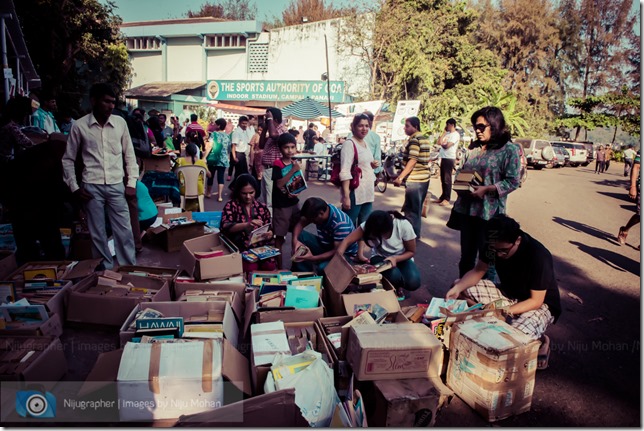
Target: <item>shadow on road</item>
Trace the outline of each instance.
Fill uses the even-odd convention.
[[[627,271],[638,276],[640,275],[640,263],[634,260],[620,254],[604,249],[590,246],[574,241],[570,241],[571,244],[577,246],[582,251],[602,262],[608,265],[612,268],[619,271]]]
[[[617,199],[632,202],[632,201],[628,196],[628,192],[625,191],[621,193],[599,191],[596,193],[603,195]]]
[[[603,179],[605,180],[597,181],[593,181],[595,184],[600,185],[607,186],[624,188],[627,184],[627,180],[623,179],[617,180]]]
[[[553,217],[553,221],[576,232],[582,232],[594,237],[606,240],[607,241],[614,245],[619,245],[616,239],[614,234],[609,233],[589,225],[575,221],[564,219],[560,217]]]

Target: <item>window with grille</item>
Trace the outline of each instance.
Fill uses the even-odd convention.
[[[262,44],[250,44],[248,47],[248,73],[263,73],[268,72],[268,46],[267,42]]]
[[[128,50],[157,50],[161,49],[161,43],[159,39],[154,37],[138,37],[136,38],[127,38],[126,45]]]
[[[209,48],[227,48],[244,47],[246,44],[246,39],[244,36],[237,34],[225,34],[223,35],[211,35],[206,37],[206,46]]]

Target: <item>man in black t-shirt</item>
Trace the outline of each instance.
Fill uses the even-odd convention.
[[[304,151],[313,151],[315,143],[315,139],[317,138],[317,135],[314,129],[315,124],[311,123],[310,123],[308,128],[303,134],[303,136],[305,143]]]
[[[542,244],[520,229],[519,223],[504,215],[497,215],[488,222],[487,231],[487,252],[480,256],[476,266],[457,281],[447,293],[446,298],[453,299],[459,297],[472,300],[478,303],[488,304],[495,301],[501,302],[508,315],[510,324],[534,339],[542,339],[547,351],[549,342],[544,334],[549,324],[555,322],[561,313],[560,296],[554,272],[552,255]],[[482,280],[488,269],[492,264],[495,268],[501,284],[497,287],[490,280]],[[539,369],[547,366],[547,357],[540,359]]]

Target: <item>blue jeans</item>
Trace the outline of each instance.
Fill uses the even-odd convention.
[[[406,186],[405,199],[402,210],[403,210],[405,216],[411,223],[417,238],[420,238],[421,226],[421,219],[423,204],[428,192],[429,181],[425,182],[408,182]]]
[[[372,211],[373,202],[367,202],[356,206],[355,193],[353,190],[350,193],[350,200],[351,206],[349,211],[343,211],[347,214],[354,224],[354,227],[358,227],[361,223],[365,222],[368,217]]]
[[[308,247],[312,254],[316,256],[327,252],[333,249],[333,245],[326,246],[322,244],[317,236],[303,230],[298,237],[299,241]],[[314,262],[308,261],[296,262],[292,262],[291,271],[298,272],[310,272],[315,271],[315,267],[317,264],[317,273],[320,273],[327,266],[331,259],[327,260]],[[350,255],[345,254],[345,258],[350,259]]]
[[[413,259],[409,259],[402,262],[398,262],[395,268],[383,272],[382,274],[395,288],[402,288],[408,291],[415,291],[420,287],[421,283],[419,271]],[[369,260],[372,265],[383,261],[386,259],[381,256],[374,256]]]

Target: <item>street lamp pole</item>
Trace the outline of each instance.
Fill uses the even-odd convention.
[[[330,88],[331,82],[330,84],[329,66],[329,62],[328,49],[327,38],[326,34],[324,35],[325,39],[325,43],[326,63],[327,70],[326,74],[327,86],[328,99],[329,119],[329,133],[332,133],[332,112],[331,103]]]

